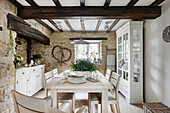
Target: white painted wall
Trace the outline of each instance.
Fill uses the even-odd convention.
[[[163,30],[168,26],[170,26],[170,1],[168,0],[169,1],[164,4],[163,3],[162,11],[162,15],[158,18],[154,20],[148,20],[146,21],[144,26],[145,28],[145,53],[145,67],[144,65],[145,71],[145,83],[146,89],[145,87],[146,102],[149,102],[160,101],[169,106],[170,108],[170,43],[167,43],[163,41],[162,34]]]

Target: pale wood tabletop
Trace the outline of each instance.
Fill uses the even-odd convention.
[[[98,93],[102,93],[102,101],[101,99],[102,105],[102,113],[107,113],[108,111],[108,106],[105,105],[108,105],[108,89],[113,89],[113,87],[107,79],[103,77],[99,82],[91,82],[86,80],[86,82],[84,83],[78,84],[74,84],[66,82],[65,83],[61,83],[58,81],[60,81],[64,78],[52,78],[54,79],[43,88],[51,90],[51,98],[52,96],[53,100],[56,100],[56,101],[53,101],[53,106],[55,107],[59,106],[57,104],[57,94],[59,92],[75,92],[73,93],[84,92],[89,93],[93,92]]]

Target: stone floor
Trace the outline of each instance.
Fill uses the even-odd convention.
[[[120,101],[119,99],[120,103],[120,112],[123,113],[144,113],[143,110],[142,105],[140,104],[133,105],[128,103],[127,102],[124,97],[120,94],[119,97]],[[88,98],[87,94],[78,94],[77,93],[76,98],[77,99],[79,100],[76,100],[76,112],[78,109],[79,108],[83,105],[89,106],[88,105],[87,96]],[[42,91],[33,96],[36,97],[41,97],[41,98],[45,96],[45,93]],[[96,113],[99,113],[100,113],[100,106],[99,104],[98,109],[99,107],[98,112],[97,111],[97,110],[94,109],[94,111],[96,111]],[[109,113],[112,113],[110,109],[110,105],[109,108]],[[84,99],[85,100],[80,100],[80,99]]]

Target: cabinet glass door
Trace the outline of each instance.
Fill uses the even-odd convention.
[[[128,37],[128,33],[127,33],[123,35],[123,57],[124,61],[123,70],[123,79],[127,80],[128,82],[128,76],[129,78],[128,71],[128,66],[129,54],[129,50]]]
[[[122,66],[120,66],[120,61],[123,57],[123,41],[122,36],[118,38],[118,62],[117,60],[118,64],[117,62],[118,66],[118,75],[119,73],[122,78]]]
[[[136,30],[134,30],[133,33],[133,82],[140,82],[140,70],[141,72],[140,68],[141,66],[140,65],[140,61],[141,49],[141,45],[139,35],[140,31]]]

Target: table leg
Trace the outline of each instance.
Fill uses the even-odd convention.
[[[51,95],[53,104],[53,107],[58,108],[57,99],[57,93],[56,89],[52,89],[51,91]]]
[[[108,93],[107,89],[104,89],[102,93],[101,105],[101,109],[102,113],[108,113]]]

